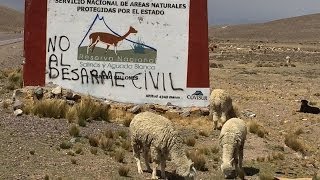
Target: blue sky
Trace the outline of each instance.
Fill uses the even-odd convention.
[[[320,0],[208,0],[208,10],[209,24],[232,24],[251,23],[264,22],[272,20],[303,15],[309,14],[320,13]],[[0,0],[0,4],[14,8],[20,10],[24,10],[24,0]]]

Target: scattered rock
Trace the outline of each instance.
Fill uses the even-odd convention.
[[[174,105],[170,102],[169,102],[165,105],[168,106],[172,106]]]
[[[71,138],[69,142],[71,143],[75,143],[77,139],[78,138],[72,138],[72,140]]]
[[[23,113],[24,112],[20,109],[18,109],[14,111],[14,115],[17,116],[21,116]]]
[[[52,91],[51,91],[53,95],[57,96],[61,96],[62,92],[62,88],[59,86],[55,87],[57,88],[52,89]]]
[[[23,91],[21,89],[17,89],[15,90],[14,91],[12,97],[12,101],[15,101],[17,99],[21,99],[22,95],[23,95]]]
[[[246,110],[242,111],[242,114],[246,117],[252,118],[257,116],[256,115],[255,113],[254,113],[250,110]]]
[[[73,106],[76,102],[72,100],[66,100],[66,103],[71,106]]]
[[[69,91],[65,94],[67,95],[65,96],[67,100],[69,100],[76,101],[76,102],[81,99],[81,96],[72,92],[73,91]]]
[[[185,109],[181,114],[182,117],[189,117],[190,115],[191,114],[189,109]]]
[[[35,97],[39,100],[43,98],[44,92],[43,88],[39,87],[35,89],[34,92]]]
[[[133,107],[134,108],[129,109],[129,113],[130,112],[134,114],[139,113],[141,110],[141,105],[137,105]]]
[[[15,100],[13,106],[13,110],[22,109],[23,105],[23,103],[19,100]]]
[[[204,116],[208,116],[210,113],[209,108],[201,108],[200,111],[201,109],[201,114]]]

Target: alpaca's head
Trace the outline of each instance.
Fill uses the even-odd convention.
[[[194,180],[196,175],[196,169],[194,167],[194,163],[190,160],[186,161],[188,162],[178,165],[178,166],[176,170],[177,174],[178,174],[183,177],[185,178],[183,179],[190,180]]]
[[[306,100],[301,100],[301,105],[305,106],[308,105],[308,101]]]
[[[223,162],[221,165],[221,169],[225,177],[225,178],[230,179],[230,178],[232,179],[237,177],[237,174],[235,169],[232,165],[233,161],[233,159],[227,162]]]

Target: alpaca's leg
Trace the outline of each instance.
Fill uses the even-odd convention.
[[[160,165],[161,163],[161,178],[166,179],[165,169],[166,165],[166,160],[164,156],[161,156]]]
[[[218,128],[222,128],[222,127],[227,120],[227,113],[228,112],[224,111],[221,113],[221,118],[218,126],[220,127]]]
[[[143,152],[143,154],[145,162],[147,169],[148,172],[151,172],[152,170],[150,166],[150,159],[149,155],[150,147],[145,146]]]
[[[242,164],[243,166],[243,153],[244,143],[242,143],[239,150],[239,171],[240,169],[239,175],[241,179],[244,179],[245,175],[245,174]]]
[[[143,172],[141,167],[140,154],[140,146],[137,144],[132,144],[133,148],[133,153],[134,159],[136,160],[138,172],[140,174],[144,173]]]
[[[158,177],[156,175],[157,169],[159,162],[160,159],[159,156],[160,155],[157,150],[153,147],[150,148],[151,153],[152,163],[152,175],[151,179],[158,179]]]
[[[217,112],[215,111],[213,111],[212,113],[213,127],[214,125],[213,129],[215,130],[218,129],[218,125],[219,117]]]

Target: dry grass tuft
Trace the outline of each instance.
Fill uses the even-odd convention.
[[[124,150],[131,151],[132,150],[131,141],[129,140],[124,140],[126,141],[122,141],[121,146]]]
[[[200,130],[199,133],[200,136],[209,137],[209,132],[202,130]]]
[[[89,144],[94,147],[98,147],[99,145],[99,137],[95,135],[91,135],[90,137],[89,135]]]
[[[121,138],[125,139],[129,136],[128,135],[127,131],[123,130],[118,131],[117,133]]]
[[[11,90],[18,89],[23,87],[23,81],[22,72],[21,68],[16,69],[10,70],[3,75],[6,76],[8,78],[8,82],[6,86],[6,89]]]
[[[85,125],[85,122],[89,119],[97,120],[101,120],[109,122],[109,112],[110,106],[106,104],[101,103],[96,101],[90,97],[85,97],[83,98],[82,98],[80,103],[75,105],[76,110],[78,119],[79,125]]]
[[[114,155],[115,160],[120,163],[124,163],[125,155],[125,151],[119,148],[115,150]]]
[[[70,142],[66,141],[64,143],[63,141],[60,145],[60,148],[63,149],[69,149],[73,146],[72,145]]]
[[[77,122],[77,111],[75,107],[74,106],[69,108],[68,109],[66,113],[66,119],[67,119],[69,123],[73,123]]]
[[[303,143],[299,140],[298,141],[298,136],[294,134],[287,134],[285,137],[285,144],[289,147],[295,151],[300,152],[303,154],[305,153],[305,147]]]
[[[125,177],[127,177],[130,170],[130,168],[125,166],[120,166],[118,170],[119,175]]]
[[[79,125],[74,124],[70,127],[69,132],[69,134],[74,137],[78,137],[80,134],[80,130],[78,126]]]
[[[71,160],[72,165],[73,164],[77,164],[77,160],[73,158]]]
[[[5,100],[5,101],[2,102],[2,108],[4,109],[8,109],[10,107],[11,103],[11,102]]]
[[[196,140],[194,137],[187,137],[185,140],[185,144],[188,146],[193,146],[191,147],[195,146]]]
[[[262,180],[274,180],[275,179],[273,175],[264,173],[260,173],[259,175],[259,179]]]
[[[249,132],[255,134],[257,134],[259,137],[264,138],[268,132],[260,125],[255,121],[254,120],[250,120],[247,125],[249,129]]]
[[[187,152],[187,157],[191,159],[194,163],[194,166],[197,170],[201,171],[205,171],[207,170],[206,165],[206,157],[202,154],[197,151],[190,151],[192,152]]]
[[[125,120],[124,118],[123,124],[124,126],[129,127],[132,120],[131,118],[126,118]]]
[[[106,151],[110,151],[112,150],[114,145],[114,141],[112,139],[108,138],[103,135],[103,136],[100,137],[99,142],[100,148]]]
[[[68,109],[68,105],[67,104],[64,100],[58,99],[46,99],[44,100],[36,101],[33,106],[31,111],[32,113],[33,114],[38,116],[41,117],[55,118],[57,119],[66,117],[66,113]]]
[[[299,128],[294,131],[294,135],[298,136],[304,133],[303,129],[301,127]]]
[[[99,150],[95,147],[91,147],[90,150],[90,151],[93,155],[97,155],[98,151]]]
[[[105,131],[104,135],[108,138],[112,139],[113,137],[114,139],[115,135],[112,130],[108,130],[106,131]]]

